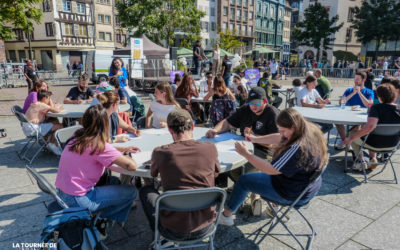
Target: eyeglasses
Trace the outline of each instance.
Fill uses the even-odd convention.
[[[212,79],[214,77],[210,76],[207,76],[207,79]]]
[[[249,107],[250,106],[254,105],[258,106],[258,107],[262,105],[262,103],[256,103],[248,102]]]

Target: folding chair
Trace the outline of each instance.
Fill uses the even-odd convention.
[[[266,202],[268,206],[274,214],[274,217],[264,225],[257,230],[261,232],[263,228],[270,224],[269,228],[263,237],[264,238],[268,236],[276,226],[280,223],[289,233],[296,241],[300,245],[301,249],[310,249],[312,245],[313,240],[316,234],[317,234],[313,227],[307,218],[303,214],[300,210],[300,208],[304,207],[310,203],[298,205],[298,203],[303,197],[306,193],[322,175],[327,167],[325,165],[320,171],[316,171],[310,178],[310,182],[309,184],[296,199],[293,203],[289,205],[280,203],[275,201],[266,199],[267,198],[262,197]],[[311,230],[311,234],[302,234],[301,236],[307,236],[308,238],[307,245],[305,246],[301,243],[297,237],[300,236],[295,234],[290,230],[283,220],[292,209],[298,212],[298,213],[307,224]],[[272,206],[271,202],[281,206],[281,208],[276,211]],[[284,208],[287,211],[283,212]]]
[[[194,121],[196,117],[193,112],[190,106],[190,104],[186,98],[175,98],[175,99],[181,107],[183,109],[187,110],[191,115],[193,119]]]
[[[60,129],[56,131],[55,132],[55,138],[59,147],[61,151],[64,149],[65,145],[69,139],[73,136],[76,131],[82,128],[82,126],[80,125],[77,125],[73,126]]]
[[[201,246],[209,246],[210,249],[214,249],[213,241],[217,226],[217,222],[223,209],[226,197],[226,193],[223,189],[215,187],[207,188],[183,190],[169,191],[165,192],[157,198],[155,210],[155,236],[154,241],[152,244],[155,249],[162,249],[160,236],[162,236],[168,240],[180,244],[173,249],[193,248]],[[171,238],[171,236],[164,235],[160,229],[162,229],[159,219],[160,211],[164,210],[182,212],[188,212],[197,211],[211,207],[216,205],[216,220],[210,225],[210,229],[205,235],[185,240],[180,239],[177,237]],[[209,239],[208,242],[201,242],[206,239]]]
[[[396,152],[400,145],[400,139],[396,145],[391,148],[385,148],[379,149],[374,147],[371,149],[366,142],[370,134],[378,136],[389,137],[400,136],[400,124],[377,124],[377,126],[372,132],[365,136],[364,140],[360,148],[360,150],[356,158],[358,160],[365,148],[373,152],[390,155],[385,159],[383,163],[376,164],[380,165],[384,165],[381,171],[380,171],[372,176],[375,176],[383,172],[386,167],[389,161],[394,175],[395,184],[398,184],[397,176],[391,158],[395,152]],[[365,167],[363,164],[361,164],[365,183],[367,183],[367,175]]]
[[[47,147],[50,137],[49,139],[45,139],[43,134],[42,136],[39,131],[33,126],[32,125],[27,118],[23,113],[18,111],[19,110],[23,111],[22,110],[19,106],[16,105],[12,107],[12,111],[20,122],[21,128],[22,128],[24,124],[28,124],[25,126],[30,126],[35,133],[32,135],[26,137],[29,139],[27,143],[18,153],[19,157],[22,159],[27,160],[31,165],[33,161],[41,151]],[[28,152],[29,152],[32,147],[36,143],[40,145],[39,149],[35,152],[31,158],[26,157]]]
[[[289,108],[291,108],[297,106],[297,99],[298,98],[295,97],[291,98],[288,100]]]

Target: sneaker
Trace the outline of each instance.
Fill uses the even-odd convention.
[[[361,171],[363,171],[362,168],[363,164],[366,171],[368,168],[368,166],[366,162],[362,161],[363,162],[358,161],[357,162],[356,161],[354,165],[353,163],[352,169],[355,171],[363,172]]]
[[[48,149],[56,155],[59,156],[61,156],[62,152],[58,146],[57,146],[53,143],[49,143],[47,146]]]
[[[232,215],[227,217],[222,213],[221,214],[219,218],[218,223],[218,224],[228,226],[233,226],[234,224],[233,217]]]
[[[96,223],[96,227],[99,233],[100,240],[102,240],[102,241],[106,239],[108,235],[107,235],[106,231],[108,222],[108,220],[104,219],[98,219]]]
[[[253,216],[257,216],[257,217],[262,215],[262,203],[263,205],[262,199],[258,198],[254,200],[253,200],[251,204],[251,207]]]
[[[378,166],[378,162],[377,158],[374,158],[370,159],[368,168],[370,169],[374,169]]]
[[[342,141],[343,140],[338,140],[338,143],[333,147],[337,150],[344,150],[346,147],[345,143],[344,145]]]

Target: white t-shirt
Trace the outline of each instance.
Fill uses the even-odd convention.
[[[386,70],[388,69],[388,63],[386,60],[383,64],[383,69]]]
[[[273,74],[277,73],[278,67],[279,66],[278,62],[271,62],[270,64],[270,68],[271,74]]]
[[[303,106],[301,104],[301,90],[305,87],[298,86],[294,86],[293,89],[295,94],[296,100],[296,106],[301,106],[299,107]]]
[[[170,112],[174,111],[177,107],[174,105],[165,105],[161,104],[156,101],[153,101],[150,105],[150,109],[152,110],[153,114],[152,118],[153,118],[152,122],[152,126],[155,128],[161,128],[160,123],[161,122],[167,122],[167,118]]]
[[[215,60],[219,60],[220,58],[220,53],[221,53],[220,49],[212,51],[214,52],[214,56],[213,59]]]
[[[301,100],[302,100],[309,104],[316,104],[317,99],[321,97],[320,96],[318,92],[314,89],[313,88],[311,92],[307,91],[309,90],[305,87],[300,91],[301,96]]]

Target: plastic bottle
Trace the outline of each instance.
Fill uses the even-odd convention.
[[[346,103],[346,96],[342,96],[341,99],[341,109],[345,109]]]

